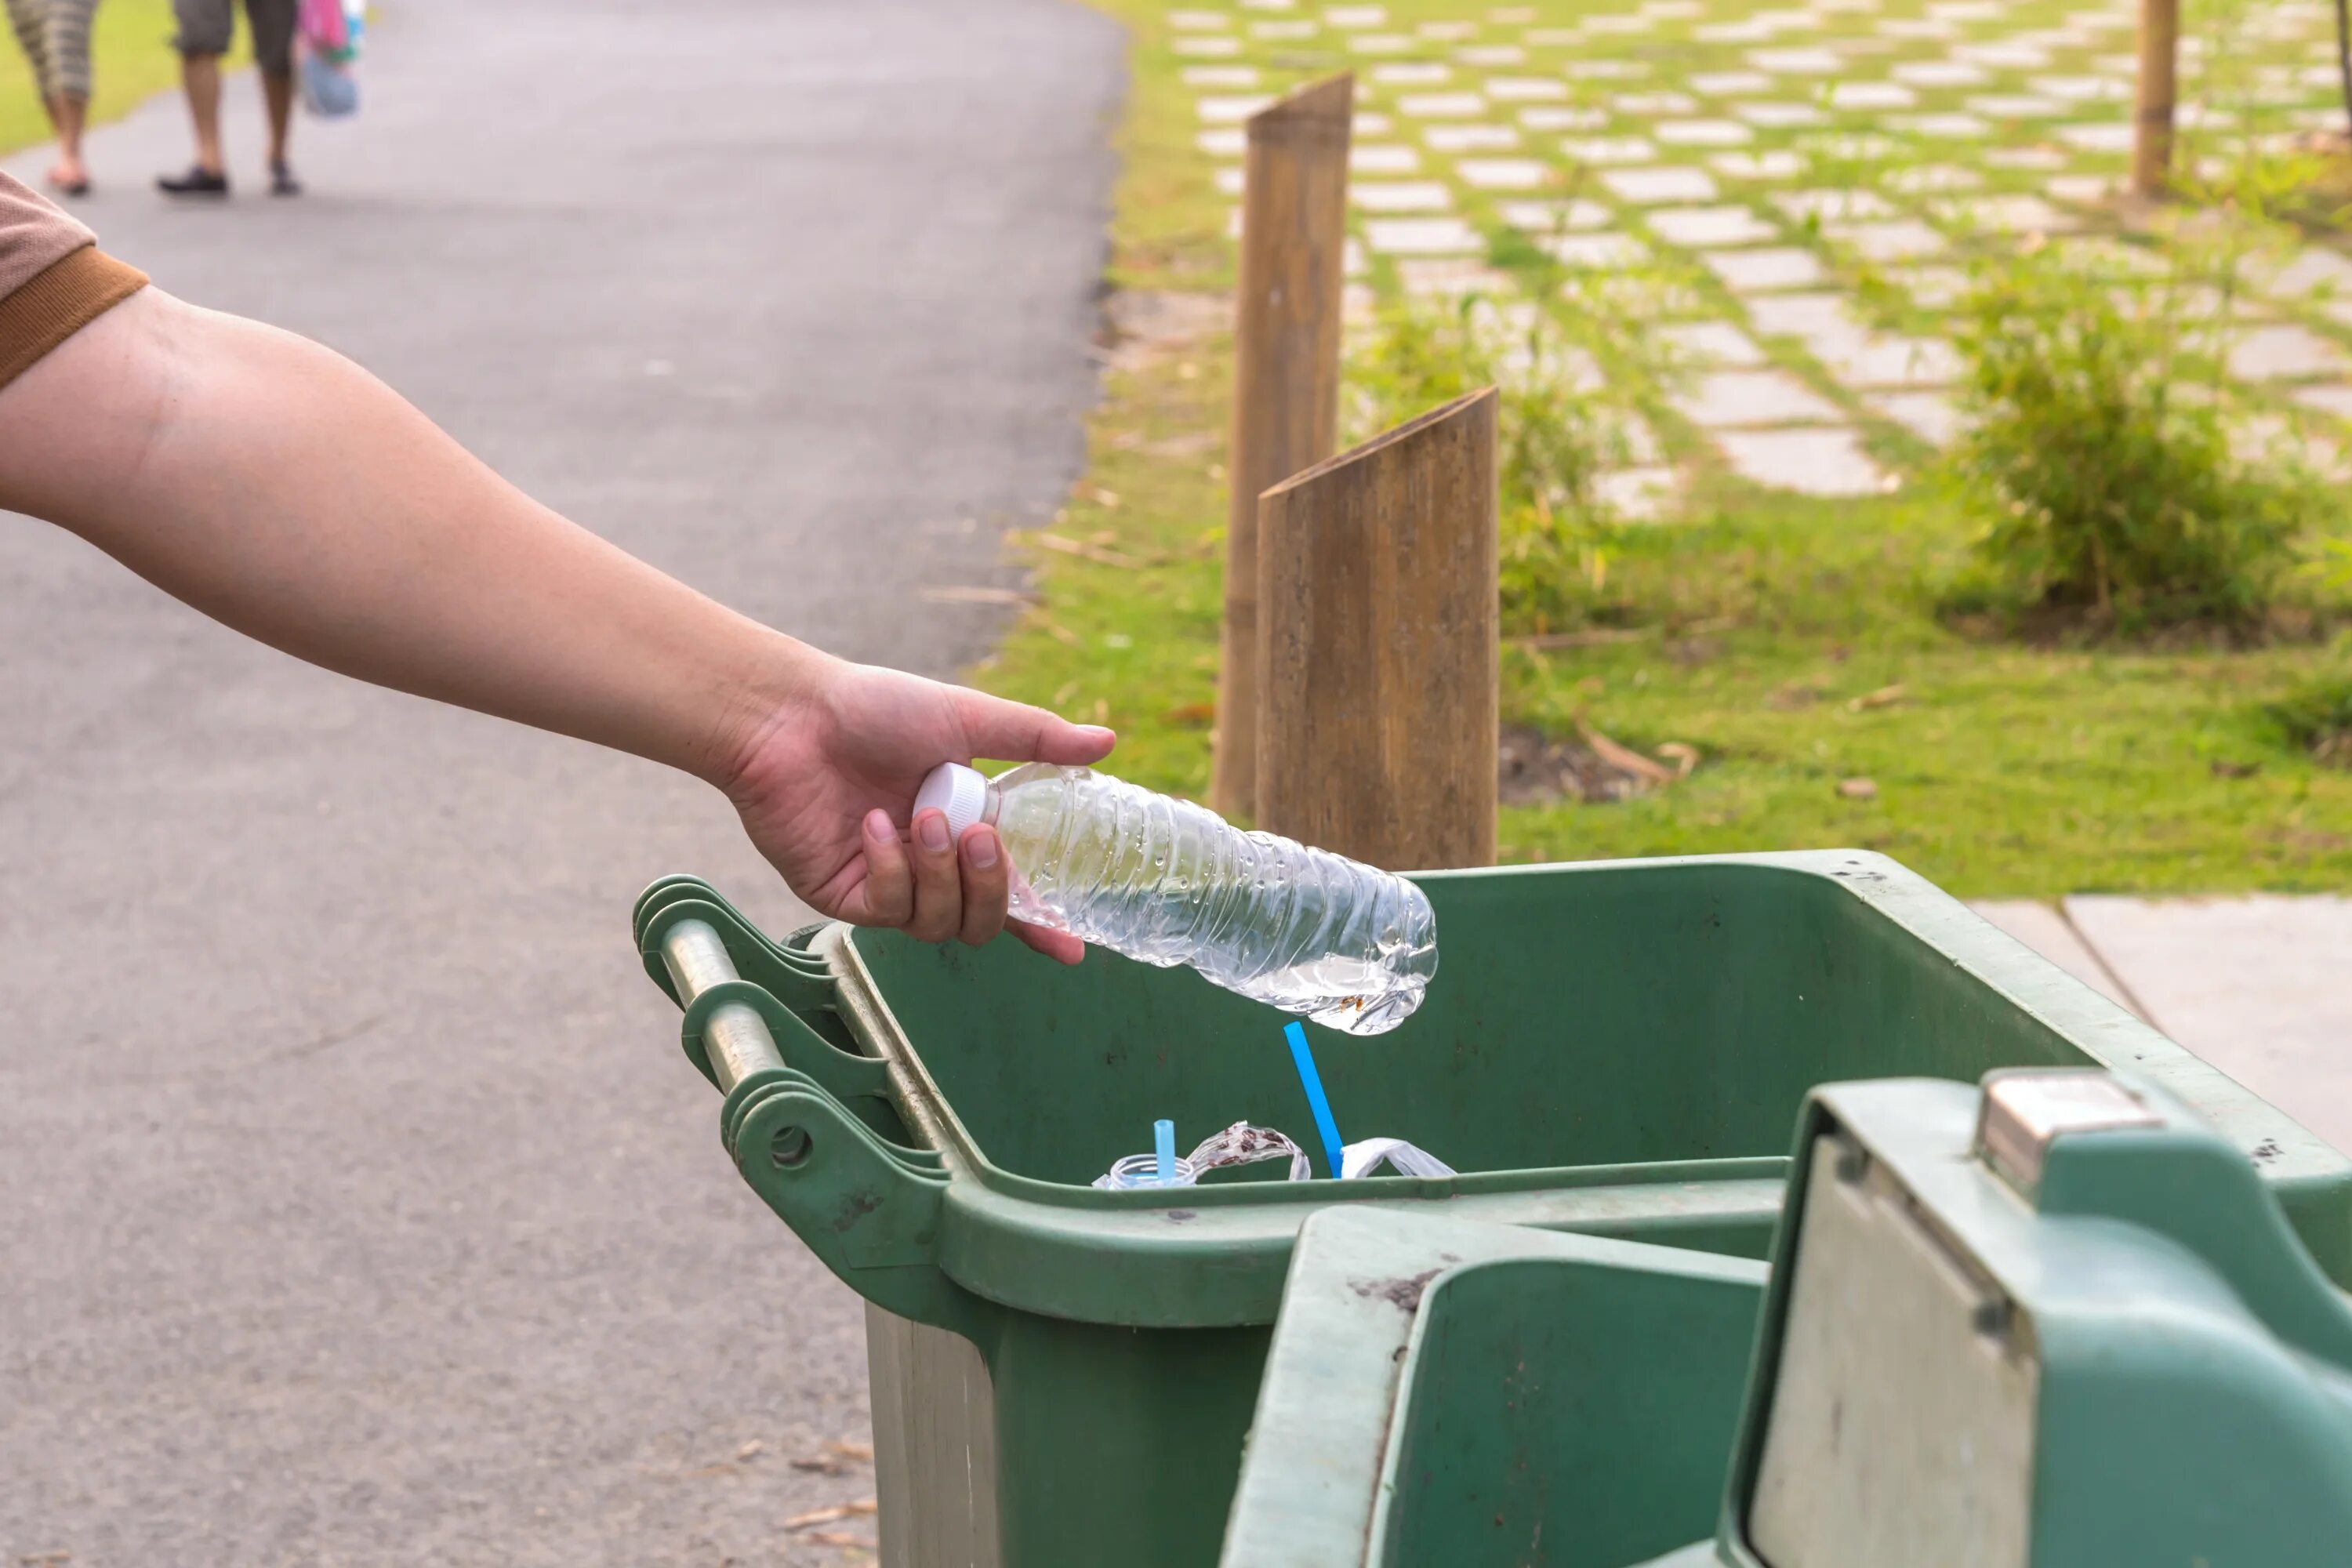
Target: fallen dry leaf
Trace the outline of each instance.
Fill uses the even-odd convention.
[[[2217,759],[2210,763],[2210,773],[2217,777],[2226,779],[2241,779],[2252,776],[2260,771],[2261,764]]]
[[[1517,646],[1534,651],[1577,648],[1607,646],[1640,640],[1656,635],[1656,628],[1593,628],[1575,632],[1534,635],[1512,639]]]
[[[922,588],[918,595],[923,601],[938,604],[1016,605],[1023,602],[1022,595],[1013,589],[974,585],[941,585]]]
[[[826,1456],[796,1458],[788,1462],[794,1470],[836,1477],[850,1474],[850,1465],[839,1458]]]
[[[1075,633],[1057,623],[1047,621],[1045,625],[1045,628],[1048,635],[1066,646],[1076,647],[1080,645],[1082,639]]]
[[[745,1442],[738,1448],[735,1457],[738,1461],[746,1461],[754,1458],[764,1451],[764,1442],[755,1438]]]
[[[1138,569],[1150,563],[1145,561],[1124,552],[1048,531],[1042,531],[1032,536],[1034,542],[1044,548],[1098,563],[1126,569]]]
[[[782,1527],[787,1531],[796,1531],[845,1519],[874,1514],[877,1510],[877,1499],[867,1498],[846,1503],[821,1508],[787,1518]]]
[[[1855,776],[1840,781],[1836,787],[1838,794],[1843,797],[1858,800],[1872,800],[1878,796],[1878,789],[1874,781],[1866,777]]]
[[[874,1448],[870,1443],[857,1440],[836,1440],[827,1445],[827,1450],[851,1460],[863,1463],[871,1463],[874,1457]]]
[[[871,1552],[877,1549],[877,1541],[872,1537],[835,1531],[813,1531],[802,1539],[813,1543],[841,1548],[854,1548]]]
[[[1906,695],[1905,686],[1895,682],[1853,700],[1848,705],[1851,711],[1859,711],[1888,706],[1904,700]]]
[[[1686,777],[1694,771],[1701,756],[1696,748],[1682,742],[1665,742],[1656,748],[1659,756],[1672,760],[1676,765],[1676,777]]]
[[[1121,501],[1118,494],[1106,488],[1097,487],[1093,492],[1093,498],[1097,502],[1107,510],[1116,510]]]
[[[1162,715],[1162,722],[1182,727],[1204,727],[1213,722],[1214,708],[1212,702],[1201,701],[1182,705],[1170,710]]]
[[[1578,726],[1580,735],[1598,756],[1612,766],[1655,783],[1672,782],[1680,775],[1648,757],[1619,743],[1580,721]]]

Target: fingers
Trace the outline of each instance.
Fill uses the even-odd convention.
[[[1066,964],[1075,964],[1080,962],[1085,952],[1085,943],[1074,933],[1018,921],[1007,921],[1004,930],[1012,936],[1040,953]]]
[[[962,897],[956,853],[944,813],[929,809],[917,814],[912,823],[910,849],[913,872],[913,910],[903,929],[920,941],[938,942],[956,937],[962,924]]]
[[[958,842],[951,841],[945,815],[935,810],[917,814],[908,839],[902,841],[886,812],[869,812],[862,823],[866,874],[855,919],[860,923],[896,927],[922,941],[983,944],[1008,929],[1025,944],[1061,962],[1075,964],[1083,953],[1083,942],[1069,933],[1007,920],[1011,866],[993,827],[974,824]]]
[[[1039,761],[1055,763],[1091,763],[1110,752],[1117,737],[1106,727],[1075,725],[1045,710],[994,698],[969,689],[958,689],[959,715],[972,755],[1011,762]]]
[[[1004,927],[1009,892],[1007,862],[993,827],[976,824],[965,831],[958,844],[962,899],[960,939],[975,947],[993,939]]]
[[[862,825],[866,875],[863,886],[863,922],[893,927],[905,924],[915,911],[913,876],[906,849],[888,814],[878,809],[866,813]]]

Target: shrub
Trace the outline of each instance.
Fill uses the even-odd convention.
[[[2352,678],[2317,681],[2267,707],[2265,713],[2287,745],[2326,766],[2352,770]]]
[[[2023,604],[2082,613],[2095,624],[2131,633],[2198,620],[2242,630],[2257,623],[2305,532],[2326,515],[2326,491],[2293,447],[2249,418],[2221,372],[2233,324],[2234,261],[2183,268],[2179,282],[2126,279],[2043,248],[1981,265],[1961,306],[1962,398],[1970,424],[1954,456],[1965,483],[1991,520],[1981,540],[1981,558],[2001,587]]]
[[[1622,520],[1603,493],[1602,476],[1639,459],[1646,435],[1637,409],[1639,392],[1657,372],[1621,311],[1580,310],[1581,331],[1548,313],[1536,300],[1471,294],[1454,300],[1406,300],[1382,308],[1348,363],[1343,416],[1346,441],[1359,441],[1484,385],[1497,387],[1502,608],[1513,630],[1545,629],[1578,616],[1573,605],[1580,585],[1597,586],[1605,577],[1609,542]]]

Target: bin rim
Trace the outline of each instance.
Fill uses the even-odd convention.
[[[1574,876],[1737,866],[1815,878],[1840,887],[2107,1068],[2127,1068],[2158,1082],[2257,1160],[2273,1184],[2352,1181],[2352,1161],[2292,1119],[1892,858],[1866,849],[1825,849],[1547,863],[1404,873],[1418,882]],[[903,1116],[955,1172],[1003,1197],[1100,1215],[1292,1205],[1310,1208],[1350,1200],[1426,1199],[1581,1187],[1663,1184],[1785,1175],[1785,1153],[1610,1166],[1559,1166],[1471,1173],[1446,1178],[1392,1176],[1289,1183],[1240,1183],[1183,1189],[1180,1197],[1147,1188],[1117,1192],[1023,1175],[995,1163],[963,1123],[888,1005],[856,945],[861,929],[835,921],[813,931],[806,950],[824,960],[835,977],[842,1016],[866,1051],[887,1064]]]
[[[1350,1182],[1244,1183],[1164,1193],[1117,1193],[1021,1175],[992,1162],[952,1108],[866,964],[860,931],[835,921],[795,936],[801,962],[827,977],[827,999],[854,1050],[881,1061],[899,1118],[934,1172],[915,1194],[895,1177],[857,1203],[887,1213],[928,1259],[926,1270],[863,1267],[827,1255],[842,1278],[874,1300],[920,1271],[967,1297],[1020,1312],[1115,1326],[1178,1329],[1263,1326],[1273,1322],[1299,1226],[1319,1209],[1386,1205],[1483,1221],[1759,1256],[1769,1245],[1789,1166],[1785,1152],[1675,1163],[1488,1171],[1436,1180],[1388,1176]],[[1475,879],[1596,877],[1739,867],[1832,885],[2095,1065],[2131,1070],[2169,1090],[2254,1161],[2333,1278],[2352,1284],[2352,1163],[2283,1113],[1898,863],[1874,852],[1846,849],[1561,863],[1411,874],[1432,884]],[[766,1195],[812,1246],[833,1247],[848,1215],[800,1213],[778,1191]]]

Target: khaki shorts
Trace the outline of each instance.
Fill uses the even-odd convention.
[[[257,68],[266,74],[283,77],[292,72],[291,47],[298,0],[243,0]],[[178,32],[173,45],[183,56],[225,55],[232,41],[235,0],[173,0]]]

